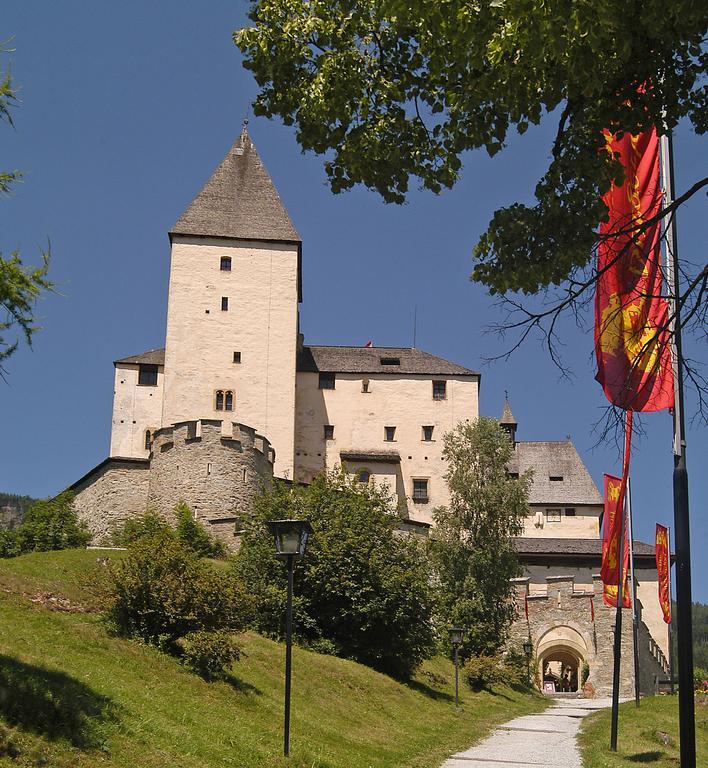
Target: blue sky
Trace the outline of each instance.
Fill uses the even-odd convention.
[[[4,254],[18,247],[30,262],[50,240],[57,293],[39,301],[42,328],[31,350],[23,348],[9,361],[7,383],[0,382],[0,490],[42,496],[61,490],[108,455],[114,359],[164,345],[169,254],[167,232],[237,136],[256,87],[230,37],[245,21],[246,3],[212,0],[207,4],[155,1],[31,3],[26,0],[4,0],[1,39],[12,37],[11,69],[22,94],[14,131],[2,126],[0,168],[22,168],[26,178],[11,198],[0,201],[0,248]],[[320,157],[301,154],[292,129],[261,119],[251,119],[250,132],[304,243],[302,328],[309,343],[411,345],[414,308],[417,304],[417,346],[482,372],[481,412],[498,417],[507,388],[522,440],[572,438],[599,486],[603,472],[619,471],[615,445],[597,446],[593,428],[606,404],[594,377],[590,320],[580,329],[568,320],[562,329],[565,359],[576,374],[571,381],[561,380],[538,342],[530,341],[508,361],[486,366],[481,359],[502,350],[502,341],[483,330],[500,317],[490,297],[469,279],[472,248],[496,207],[528,198],[548,161],[552,125],[530,131],[493,160],[478,152],[466,155],[460,184],[439,196],[415,191],[406,206],[388,206],[365,188],[334,196],[327,187]],[[672,525],[671,418],[662,412],[646,418],[647,435],[636,443],[632,475],[636,537],[651,542],[656,521]],[[708,602],[708,523],[706,516],[708,438],[704,427],[694,424],[688,433],[692,529],[694,598]],[[705,197],[687,204],[678,223],[682,257],[702,261],[706,239]],[[676,138],[678,191],[686,189],[706,168],[706,142],[682,128]],[[689,340],[689,352],[705,361],[705,351]]]

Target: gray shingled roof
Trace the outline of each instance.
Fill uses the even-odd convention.
[[[163,348],[151,350],[139,354],[115,360],[113,364],[143,364],[164,366],[165,356],[165,349]]]
[[[170,234],[223,237],[239,239],[292,242],[300,244],[301,240],[245,128],[242,133],[201,190],[171,229]]]
[[[509,471],[521,474],[530,469],[534,471],[529,503],[534,504],[579,505],[603,505],[603,499],[574,446],[570,441],[541,441],[537,442],[520,442],[516,444],[514,457],[509,464]],[[562,477],[562,480],[549,480],[553,477]]]
[[[371,374],[376,373],[403,374],[480,376],[476,372],[423,351],[415,348],[328,346],[305,346],[298,355],[297,368],[298,372],[322,372]],[[381,360],[398,361],[398,364],[384,364]]]
[[[519,554],[561,554],[584,555],[596,555],[600,558],[602,551],[602,542],[600,538],[594,539],[559,538],[527,537],[518,537],[513,540]],[[655,556],[655,546],[634,539],[634,549],[635,555],[644,556]]]

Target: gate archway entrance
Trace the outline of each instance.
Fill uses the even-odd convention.
[[[577,692],[581,686],[581,677],[583,664],[588,661],[588,653],[585,641],[578,631],[569,626],[557,626],[549,630],[538,639],[537,646],[538,672],[542,690],[549,692],[549,687],[552,683],[556,692]]]

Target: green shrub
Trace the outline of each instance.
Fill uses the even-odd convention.
[[[22,552],[19,538],[17,530],[13,530],[4,528],[0,528],[0,558],[8,558],[18,556]]]
[[[177,521],[176,534],[178,539],[198,556],[211,558],[222,557],[226,556],[226,548],[223,542],[212,537],[200,522],[196,520],[187,504],[182,501],[174,509]]]
[[[528,674],[530,674],[530,663],[527,668],[527,658],[521,647],[512,646],[502,658],[502,672],[504,681],[509,685],[515,687],[528,687],[529,683]]]
[[[167,521],[154,510],[148,510],[141,516],[127,519],[117,526],[113,528],[110,537],[111,542],[116,546],[122,547],[126,547],[144,537],[151,536],[162,533],[167,534],[173,530]]]
[[[480,655],[478,656],[471,656],[465,663],[463,669],[463,674],[473,691],[489,690],[494,686],[504,681],[504,673],[503,666],[499,657],[495,656]]]
[[[151,536],[142,537],[129,546],[127,556],[110,571],[111,591],[109,617],[119,634],[137,637],[147,642],[174,652],[177,640],[195,631],[230,630],[234,631],[242,629],[248,616],[249,599],[232,572],[214,569],[209,563],[199,560],[193,552],[176,539],[171,532],[162,531]]]
[[[708,670],[694,665],[694,689],[697,691],[703,691],[708,690]]]
[[[431,617],[433,608],[429,569],[423,548],[416,541],[396,534],[398,522],[389,494],[372,484],[360,483],[340,472],[318,477],[306,488],[277,483],[256,498],[254,515],[250,519],[234,562],[236,572],[256,599],[257,609],[256,629],[270,635],[282,638],[286,582],[284,564],[275,557],[272,538],[264,524],[265,520],[283,518],[309,519],[313,528],[305,557],[296,563],[294,611],[294,631],[304,645],[315,646],[327,640],[322,647],[394,675],[407,675],[433,651],[434,641]]]
[[[22,552],[60,550],[64,549],[85,547],[92,538],[84,523],[79,521],[73,507],[73,492],[65,491],[55,497],[35,502],[25,513],[22,524],[15,530],[19,547]]]
[[[224,679],[228,674],[234,662],[240,659],[241,649],[234,639],[231,633],[221,630],[214,631],[197,631],[189,633],[178,641],[183,664],[189,669],[207,680],[213,680]]]

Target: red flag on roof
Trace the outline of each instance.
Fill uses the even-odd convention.
[[[369,348],[373,347],[373,342],[374,341],[370,340],[364,345],[364,348]]]

